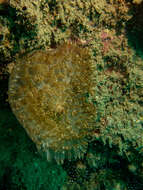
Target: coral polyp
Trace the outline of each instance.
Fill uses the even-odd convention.
[[[18,60],[14,67],[9,80],[9,102],[14,113],[19,121],[26,130],[28,134],[35,143],[37,147],[47,153],[47,159],[50,160],[54,158],[58,163],[62,163],[66,157],[69,160],[83,157],[83,156],[86,151],[88,143],[86,137],[94,127],[94,120],[95,106],[88,100],[87,96],[92,90],[93,85],[91,80],[92,74],[92,67],[89,50],[86,48],[79,47],[75,44],[64,44],[52,50],[47,51],[37,50],[24,56]]]

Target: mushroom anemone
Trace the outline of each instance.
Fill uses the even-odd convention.
[[[75,159],[83,157],[87,149],[88,144],[87,137],[91,132],[94,127],[94,120],[95,106],[88,98],[93,86],[92,81],[92,65],[89,50],[86,48],[80,47],[75,44],[68,44],[64,43],[55,49],[46,51],[42,50],[36,50],[19,58],[13,68],[9,81],[9,88],[8,92],[9,98],[9,102],[13,112],[18,120],[24,128],[39,150],[46,152],[47,158],[49,161],[53,159],[57,161],[57,163],[63,163],[65,158],[69,160]]]

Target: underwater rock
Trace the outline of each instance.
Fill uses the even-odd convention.
[[[92,79],[92,66],[89,52],[87,48],[79,47],[75,44],[70,43],[68,44],[64,44],[52,50],[47,51],[37,50],[20,58],[15,65],[11,74],[9,82],[9,89],[8,93],[9,97],[9,102],[14,113],[19,121],[26,130],[28,134],[36,145],[39,150],[46,152],[47,158],[48,161],[55,159],[58,163],[62,163],[66,157],[69,160],[83,157],[87,149],[88,142],[85,136],[89,135],[94,127],[94,121],[95,107],[92,102],[88,100],[88,96],[92,90],[93,84]]]

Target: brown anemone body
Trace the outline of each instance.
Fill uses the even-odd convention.
[[[85,48],[79,47],[74,44],[63,44],[56,49],[47,51],[37,50],[32,53],[26,55],[17,61],[11,74],[9,84],[9,101],[13,111],[19,121],[24,127],[31,138],[36,144],[38,148],[42,148],[47,153],[47,157],[50,161],[51,153],[57,161],[63,161],[65,157],[69,159],[83,156],[84,153],[87,147],[87,142],[85,138],[93,127],[95,108],[93,104],[87,100],[87,96],[92,88],[91,78],[92,72],[89,51]]]

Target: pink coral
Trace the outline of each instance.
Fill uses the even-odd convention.
[[[112,43],[111,43],[113,39],[113,36],[107,31],[102,31],[101,34],[101,39],[103,47],[102,51],[103,49],[103,54],[105,54],[110,50],[108,49],[112,48]]]

